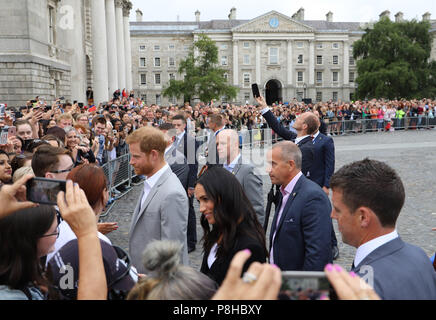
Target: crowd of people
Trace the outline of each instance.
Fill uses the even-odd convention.
[[[7,140],[0,148],[0,299],[193,299],[275,299],[280,297],[281,271],[324,271],[339,299],[436,299],[436,272],[423,250],[402,241],[395,226],[405,199],[404,187],[399,176],[385,163],[367,159],[349,164],[334,172],[335,157],[333,135],[342,132],[335,126],[343,120],[352,120],[341,127],[359,131],[359,120],[368,118],[371,130],[384,130],[387,123],[400,126],[404,119],[416,120],[416,129],[421,126],[423,117],[433,119],[436,102],[427,99],[418,101],[357,101],[353,103],[327,102],[307,105],[296,101],[268,106],[263,97],[256,98],[258,104],[244,106],[204,104],[165,107],[145,104],[132,93],[120,94],[117,90],[111,100],[97,106],[66,102],[59,99],[48,105],[40,96],[18,109],[6,108],[0,119],[1,132],[8,132]],[[118,229],[117,222],[99,223],[99,217],[109,201],[109,179],[102,168],[108,161],[127,154],[143,189],[131,217],[128,252],[112,244],[106,234]],[[267,171],[272,183],[268,203],[264,204],[261,174],[253,164],[242,156],[238,131],[270,127],[283,141],[273,144],[267,155]],[[57,194],[57,206],[33,203],[26,200],[25,183],[34,177],[66,181],[66,189]],[[357,248],[350,274],[332,262],[340,256],[331,219],[337,219],[343,242]],[[195,198],[199,204],[203,257],[200,271],[190,267],[188,254],[197,249],[196,216],[193,204]],[[208,136],[204,146],[205,165],[200,167],[196,155],[200,146],[195,134]],[[360,278],[366,275],[368,268],[372,268],[371,286],[363,284]],[[273,203],[275,207],[272,219],[268,216]]]

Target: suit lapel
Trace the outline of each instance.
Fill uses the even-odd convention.
[[[275,232],[279,232],[285,218],[286,214],[289,210],[292,204],[292,203],[297,195],[301,184],[301,182],[304,177],[305,176],[301,176],[294,188],[292,192],[289,196],[286,203],[277,226],[277,231]]]
[[[232,173],[236,176],[242,165],[242,155],[241,155],[237,163],[234,168],[233,167]]]
[[[365,265],[369,265],[373,262],[379,259],[391,254],[396,251],[399,250],[404,247],[404,243],[400,237],[398,235],[398,237],[384,244],[373,251],[360,262],[354,269],[355,271],[359,271],[361,267]]]
[[[134,223],[133,226],[135,225],[146,210],[149,204],[159,189],[160,185],[162,185],[167,179],[172,171],[171,172],[171,168],[168,168],[162,175],[150,191],[145,200],[143,205],[141,207],[140,212],[137,212],[137,215]],[[135,211],[138,210],[141,202],[142,197],[140,200],[139,198],[139,202]]]

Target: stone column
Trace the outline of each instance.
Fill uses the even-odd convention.
[[[344,47],[343,60],[344,58],[343,65],[343,84],[346,86],[350,85],[349,84],[349,46],[348,42],[344,41],[343,43]]]
[[[126,89],[130,91],[133,89],[132,78],[132,56],[131,47],[130,28],[129,19],[130,11],[132,8],[132,4],[130,1],[126,1],[123,10],[124,33],[125,62],[126,64],[125,72],[126,74]]]
[[[76,0],[64,0],[63,5],[71,8],[71,16],[73,20],[64,29],[65,38],[60,40],[68,50],[70,52],[71,74],[71,99],[87,104],[86,93],[87,88],[86,85],[87,80],[86,77],[86,57],[84,43],[85,43],[84,34],[84,25],[81,2]]]
[[[117,42],[116,37],[115,14],[115,4],[114,0],[106,0],[106,6],[107,36],[108,68],[108,76],[109,92],[109,96],[112,96],[113,92],[118,89],[118,71]]]
[[[309,85],[314,85],[314,76],[315,58],[315,44],[313,40],[310,40],[309,43]]]
[[[256,40],[256,82],[260,87],[261,81],[261,42],[260,40]]]
[[[234,86],[238,86],[239,85],[238,80],[239,77],[238,76],[239,71],[238,62],[239,57],[238,54],[238,42],[237,40],[233,40],[233,82]]]
[[[292,51],[293,41],[291,40],[287,40],[287,82],[288,86],[294,85],[293,84],[293,58]]]
[[[124,1],[122,0],[115,0],[115,21],[116,29],[117,49],[118,71],[118,88],[122,91],[126,86],[126,72],[125,68],[126,64],[125,62],[124,35],[123,8]]]
[[[93,87],[94,93],[94,103],[97,104],[108,100],[108,70],[107,47],[106,22],[105,11],[105,0],[93,0],[91,3],[92,28],[93,62],[93,67],[94,83]]]

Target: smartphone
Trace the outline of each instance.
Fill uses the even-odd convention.
[[[260,94],[258,86],[255,82],[253,85],[252,83],[252,89],[253,97],[257,98],[260,97]]]
[[[8,138],[14,136],[16,136],[16,127],[14,126],[10,126],[8,129]]]
[[[55,205],[57,204],[57,194],[61,191],[66,192],[66,180],[58,180],[36,177],[27,181],[26,186],[26,190],[27,200],[32,202],[44,204]]]
[[[5,110],[6,108],[5,104],[0,104],[0,117],[3,118],[4,118],[5,114]]]
[[[117,130],[113,130],[113,134],[115,135],[119,132]]]
[[[82,103],[78,103],[78,106],[81,108],[83,108],[84,104]]]
[[[8,126],[5,126],[1,128],[0,137],[0,145],[6,145],[8,140]]]
[[[332,290],[329,282],[324,272],[302,271],[282,271],[282,286],[279,293],[279,300],[319,300],[329,298]]]

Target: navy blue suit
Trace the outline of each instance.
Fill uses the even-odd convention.
[[[330,179],[334,172],[335,166],[335,150],[334,143],[332,138],[321,133],[319,133],[317,137],[313,140],[314,150],[315,155],[310,172],[310,176],[311,180],[315,182],[320,186],[330,188]]]
[[[273,255],[274,263],[282,270],[317,271],[322,271],[327,263],[332,263],[331,232],[332,225],[330,216],[331,210],[331,204],[325,192],[316,184],[303,176],[301,176],[289,197],[282,213],[281,218],[276,228],[278,215],[281,205],[281,200],[278,206],[277,206],[270,233],[270,244],[273,244]],[[273,236],[276,229],[277,230],[273,243]]]

